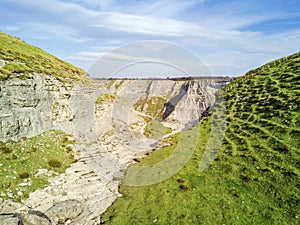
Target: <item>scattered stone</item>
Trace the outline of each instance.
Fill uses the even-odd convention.
[[[14,195],[12,194],[14,193],[8,192],[7,195],[9,198],[13,198]]]
[[[5,61],[4,60],[0,60],[0,67],[1,69],[4,65],[5,67]]]
[[[38,169],[38,172],[33,176],[38,176],[42,175],[46,173],[48,173],[48,169]]]

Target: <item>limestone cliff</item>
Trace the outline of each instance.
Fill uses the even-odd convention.
[[[0,140],[17,139],[23,136],[27,137],[36,135],[46,130],[52,129],[54,127],[58,127],[62,124],[67,125],[72,120],[73,110],[72,99],[74,98],[72,94],[73,85],[69,83],[63,83],[54,78],[53,77],[39,74],[33,74],[27,80],[21,80],[17,78],[0,82]]]
[[[206,79],[187,81],[155,80],[137,80],[123,81],[117,80],[113,86],[109,87],[106,86],[107,81],[98,82],[98,86],[85,86],[74,83],[64,83],[48,75],[32,74],[29,79],[23,80],[16,78],[0,82],[0,140],[17,139],[23,136],[27,137],[36,135],[46,130],[53,129],[61,129],[73,134],[78,133],[84,134],[86,128],[81,127],[82,132],[74,129],[78,126],[78,120],[86,120],[93,121],[88,129],[96,136],[102,134],[97,130],[105,124],[96,121],[101,119],[108,111],[112,110],[109,105],[113,106],[116,102],[114,113],[117,109],[118,103],[130,99],[132,109],[138,101],[144,101],[143,106],[138,111],[152,117],[159,116],[154,113],[160,113],[162,118],[167,121],[179,122],[184,126],[194,121],[198,121],[202,114],[214,101],[214,92],[223,84],[217,80]],[[146,101],[158,97],[163,101],[163,105],[156,109],[156,112],[147,112],[148,105],[152,102]],[[100,104],[96,102],[97,98],[108,93],[114,94],[117,98],[112,101],[103,100]],[[106,123],[105,127],[110,126]]]

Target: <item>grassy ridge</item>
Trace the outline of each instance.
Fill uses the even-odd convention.
[[[0,80],[11,78],[16,76],[25,80],[29,74],[35,72],[54,76],[59,79],[63,81],[69,78],[77,80],[86,79],[87,77],[86,73],[82,70],[49,54],[39,48],[30,45],[17,38],[4,33],[0,32],[0,59],[6,62],[5,66],[0,69]]]
[[[300,216],[300,122],[300,53],[274,61],[248,73],[244,76],[237,79],[223,89],[223,94],[227,102],[227,125],[224,140],[216,158],[208,169],[200,173],[198,166],[208,140],[211,127],[211,117],[200,122],[200,138],[196,149],[190,161],[174,176],[160,183],[142,187],[133,187],[121,185],[120,190],[123,196],[114,203],[103,216],[103,223],[108,224],[231,224],[299,224]],[[174,149],[176,144],[172,147],[166,147],[152,153],[135,166],[155,163],[167,157]],[[193,129],[182,133],[182,135],[191,135],[199,130]],[[176,143],[178,136],[174,136],[172,141]]]

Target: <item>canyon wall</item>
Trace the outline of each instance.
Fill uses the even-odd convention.
[[[148,104],[147,99],[160,98],[165,103],[162,108],[156,110],[165,112],[161,116],[170,121],[177,121],[183,125],[187,125],[194,121],[198,121],[202,114],[214,101],[214,92],[227,82],[229,79],[215,78],[217,79],[179,80],[175,81],[171,80],[101,80],[89,85],[74,83],[61,82],[53,77],[37,74],[32,74],[29,79],[23,80],[16,78],[0,82],[0,140],[17,139],[24,136],[28,137],[36,135],[46,130],[53,129],[60,129],[72,134],[82,137],[86,135],[90,138],[94,135],[100,135],[103,130],[102,126],[109,127],[109,124],[104,124],[100,121],[107,112],[112,110],[114,104],[114,111],[121,110],[116,108],[123,105],[114,103],[124,101],[131,101],[129,107],[134,108],[134,104],[140,100],[145,100],[145,105],[141,111],[146,110]],[[104,96],[109,93],[113,94],[115,99],[103,99],[101,106],[97,105],[96,101],[99,96]],[[82,126],[80,119],[86,122],[85,126]]]

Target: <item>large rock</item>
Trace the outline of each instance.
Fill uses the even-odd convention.
[[[45,214],[56,224],[66,224],[67,222],[70,223],[83,211],[82,203],[77,200],[65,200],[67,201],[63,201],[56,204],[50,208],[48,210]]]
[[[20,214],[16,213],[11,213],[9,214],[0,214],[0,225],[23,225],[23,222]]]
[[[52,225],[52,223],[50,219],[43,213],[39,211],[29,210],[27,214],[22,215],[24,223],[27,225]]]

